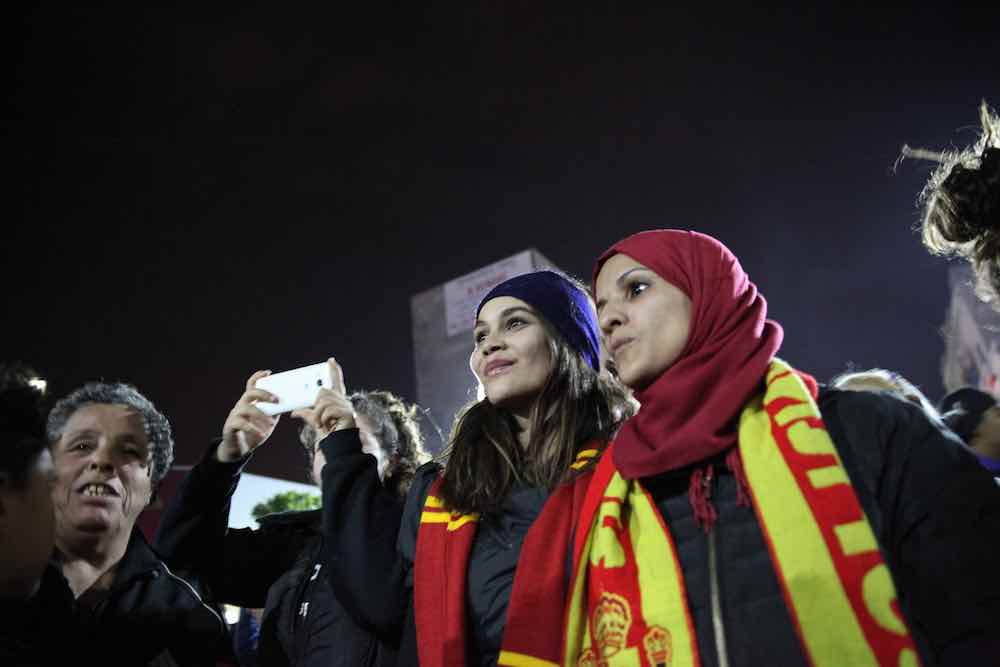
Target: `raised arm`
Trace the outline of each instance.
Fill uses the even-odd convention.
[[[223,438],[215,443],[181,483],[175,496],[166,509],[156,536],[155,547],[171,568],[205,586],[214,600],[249,607],[263,607],[268,588],[292,563],[302,544],[302,538],[294,531],[272,528],[261,530],[228,528],[230,500],[238,485],[240,473],[253,451],[271,435],[278,420],[253,407],[256,401],[274,400],[270,394],[254,387],[256,380],[267,374],[260,370],[248,379],[245,391],[227,418],[223,430]]]
[[[327,461],[322,470],[324,554],[327,575],[341,604],[365,625],[370,627],[387,643],[397,646],[411,592],[407,582],[408,563],[397,550],[397,537],[403,515],[403,499],[381,484],[375,456],[364,453],[354,418],[353,407],[347,396],[342,368],[331,358],[332,390],[322,390],[314,408],[293,413],[315,428],[320,439],[319,452]]]

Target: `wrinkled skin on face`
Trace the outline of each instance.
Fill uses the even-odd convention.
[[[131,532],[137,518],[151,499],[151,450],[141,414],[124,405],[88,404],[77,410],[67,422],[61,437],[52,447],[54,457],[56,481],[51,495],[55,511],[58,540],[71,540],[82,535],[111,539]]]

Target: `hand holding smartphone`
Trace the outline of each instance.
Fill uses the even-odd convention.
[[[261,411],[271,416],[314,406],[321,388],[332,389],[333,381],[328,363],[324,362],[263,377],[257,380],[256,386],[278,397],[277,403],[259,401],[254,404]]]

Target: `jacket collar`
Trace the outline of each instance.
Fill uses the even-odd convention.
[[[112,590],[139,577],[148,576],[154,572],[159,573],[162,568],[162,561],[148,544],[139,528],[133,527],[124,555],[117,565]]]

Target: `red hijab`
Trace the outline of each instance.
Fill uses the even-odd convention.
[[[692,317],[689,338],[677,360],[652,383],[634,395],[642,405],[639,413],[624,424],[615,440],[613,455],[617,469],[628,479],[643,477],[697,463],[732,448],[737,442],[736,421],[743,407],[760,388],[768,367],[784,336],[779,324],[766,318],[766,303],[731,251],[715,238],[694,231],[658,230],[637,233],[615,244],[598,258],[594,270],[594,282],[605,261],[617,253],[624,254],[649,268],[692,299]]]

